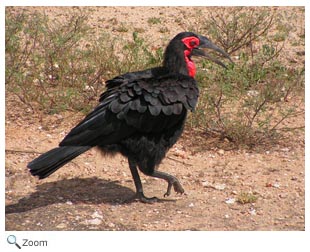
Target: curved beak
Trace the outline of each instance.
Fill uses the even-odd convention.
[[[230,60],[233,63],[232,59],[230,57],[226,52],[215,45],[207,38],[203,36],[198,36],[200,41],[200,45],[192,50],[192,56],[201,56],[205,57],[210,60],[225,68],[227,68],[225,64],[223,64],[220,60],[216,59],[210,55],[205,51],[200,48],[206,48],[211,49],[219,53]]]

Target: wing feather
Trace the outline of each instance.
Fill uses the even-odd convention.
[[[157,132],[164,131],[176,124],[180,119],[184,120],[184,113],[188,110],[193,111],[196,105],[198,97],[198,89],[195,81],[193,78],[181,75],[166,75],[163,77],[157,78],[147,73],[138,72],[135,77],[133,73],[122,75],[106,82],[108,89],[100,97],[100,102],[97,107],[80,122],[77,126],[73,128],[60,144],[61,146],[72,145],[87,145],[92,146],[116,143],[136,132]]]

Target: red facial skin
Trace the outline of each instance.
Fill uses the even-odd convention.
[[[189,57],[190,54],[193,49],[194,48],[198,46],[199,46],[200,41],[199,40],[197,37],[191,36],[193,37],[187,37],[183,39],[182,40],[182,41],[187,48],[188,49],[184,51],[184,55],[187,66],[188,71],[189,75],[190,76],[194,78],[196,73],[196,67],[193,61],[190,60]]]

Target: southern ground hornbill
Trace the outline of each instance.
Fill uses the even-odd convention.
[[[70,161],[84,152],[96,146],[105,153],[120,153],[128,158],[129,167],[136,187],[136,193],[135,198],[143,202],[149,203],[157,200],[157,198],[147,198],[144,194],[137,167],[146,175],[163,179],[168,182],[168,188],[164,196],[170,196],[172,186],[176,193],[183,194],[184,190],[177,178],[171,175],[157,170],[158,166],[167,152],[176,142],[182,133],[188,110],[193,111],[197,102],[199,91],[194,77],[196,72],[195,64],[192,60],[192,56],[204,56],[220,65],[226,67],[218,60],[213,58],[200,48],[210,48],[220,53],[230,60],[229,55],[213,44],[205,37],[189,32],[182,32],[175,36],[170,42],[165,50],[163,66],[142,71],[127,73],[116,77],[106,82],[107,90],[101,94],[98,106],[81,121],[77,126],[73,128],[57,147],[43,154],[28,164],[31,174],[37,176],[41,179],[45,178]]]

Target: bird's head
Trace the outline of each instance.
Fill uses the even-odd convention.
[[[203,49],[211,49],[219,53],[232,62],[232,61],[228,54],[224,51],[212,43],[207,37],[203,36],[190,32],[182,32],[177,35],[171,40],[166,49],[164,59],[164,66],[170,71],[174,73],[179,73],[193,77],[195,76],[196,72],[196,68],[194,63],[192,60],[192,56],[200,56],[205,57],[210,60],[220,65],[225,68],[227,67],[219,60],[214,58],[210,55]]]

